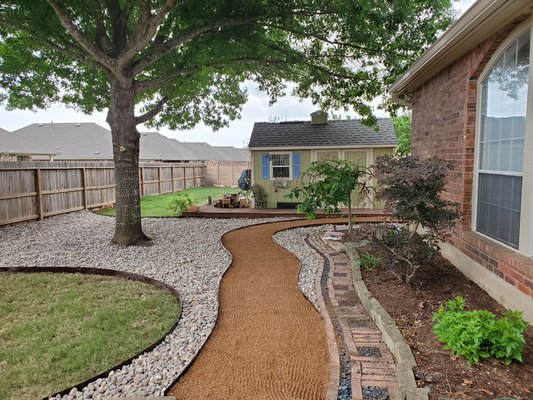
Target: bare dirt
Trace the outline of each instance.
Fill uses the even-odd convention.
[[[304,220],[253,226],[230,232],[223,237],[223,244],[232,253],[233,261],[221,284],[219,318],[212,334],[192,366],[169,392],[179,399],[229,399],[297,399],[308,400],[325,399],[329,374],[329,355],[324,325],[318,313],[297,287],[297,282],[300,263],[295,257],[272,241],[272,236],[275,232],[292,227],[313,224]],[[330,221],[324,219],[313,223],[325,223]]]
[[[454,356],[450,351],[444,350],[436,335],[432,331],[434,324],[431,317],[441,304],[457,296],[462,296],[466,301],[467,309],[486,309],[501,315],[505,310],[481,288],[467,278],[444,258],[440,257],[434,263],[422,266],[411,287],[402,282],[387,269],[386,265],[391,265],[388,251],[378,245],[369,245],[365,250],[382,258],[382,267],[362,274],[367,287],[394,319],[406,341],[410,345],[418,366],[415,372],[418,386],[430,388],[430,399],[439,400],[483,400],[503,398],[513,398],[519,400],[533,399],[533,330],[531,326],[525,334],[526,345],[523,355],[523,364],[515,362],[509,366],[500,361],[489,359],[471,367],[462,357]]]

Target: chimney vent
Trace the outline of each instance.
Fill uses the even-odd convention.
[[[310,114],[311,116],[311,125],[324,125],[328,123],[328,113],[322,110],[318,110]]]

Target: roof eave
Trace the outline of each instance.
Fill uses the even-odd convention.
[[[410,69],[393,84],[389,90],[394,100],[410,103],[402,97],[409,94],[443,69],[475,47],[499,29],[509,23],[522,14],[531,14],[533,10],[533,5],[530,0],[479,0],[465,13],[460,17],[450,29],[446,32],[412,65]]]

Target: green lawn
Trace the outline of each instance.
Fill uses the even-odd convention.
[[[141,217],[173,217],[179,215],[168,207],[172,199],[176,198],[177,193],[171,193],[173,194],[168,194],[153,196],[146,196],[141,199]],[[201,187],[188,189],[178,193],[187,193],[195,205],[204,205],[208,203],[208,196],[211,196],[213,200],[220,198],[223,194],[238,193],[240,189],[236,188],[225,188]],[[109,216],[115,216],[115,208],[102,208],[99,212],[99,214]]]
[[[124,361],[150,345],[162,336],[176,321],[180,312],[179,304],[169,292],[155,288],[151,285],[119,278],[93,275],[49,273],[14,273],[0,272],[0,399],[35,399],[44,397],[83,381]]]

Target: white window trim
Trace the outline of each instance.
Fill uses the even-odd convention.
[[[269,156],[271,155],[278,154],[288,154],[289,156],[289,177],[279,178],[281,177],[274,177],[273,170],[273,166],[272,161],[269,157],[269,164],[270,180],[272,181],[280,179],[285,179],[292,180],[293,178],[293,160],[292,151],[278,151],[274,152],[269,152]],[[300,162],[301,164],[301,159]]]
[[[533,251],[533,157],[527,157],[528,154],[533,154],[533,16],[518,26],[499,46],[492,56],[477,80],[477,90],[476,133],[474,152],[474,166],[471,208],[472,206],[471,230],[497,244],[531,258]],[[479,157],[481,130],[481,117],[482,83],[488,73],[498,58],[508,46],[528,30],[530,30],[530,59],[527,107],[526,116],[526,124],[524,146],[524,161],[522,173],[515,174],[509,171],[492,171],[502,175],[522,176],[522,189],[520,222],[519,243],[518,250],[489,236],[477,231],[477,214],[479,173],[490,173],[491,171],[479,169]]]

